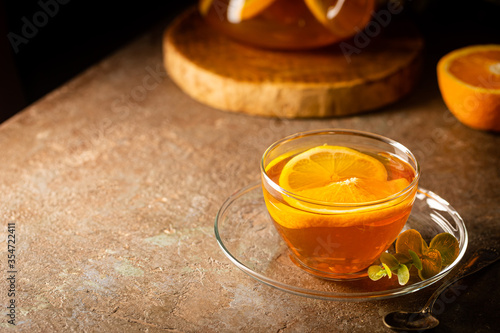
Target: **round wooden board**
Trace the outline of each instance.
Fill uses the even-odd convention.
[[[396,101],[411,91],[418,76],[423,45],[422,39],[414,29],[403,28],[392,23],[381,33],[376,34],[366,31],[347,41],[321,49],[290,52],[259,49],[238,43],[222,35],[208,26],[194,9],[190,9],[175,20],[165,31],[163,42],[165,67],[170,76],[179,87],[189,95],[200,102],[219,109],[256,115],[291,118],[344,116],[372,110]]]

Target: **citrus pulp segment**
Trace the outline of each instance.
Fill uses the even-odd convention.
[[[282,200],[273,199],[271,195],[264,190],[270,214],[276,222],[284,227],[293,229],[313,227],[333,227],[382,225],[394,222],[394,218],[400,218],[408,214],[412,203],[412,195],[407,195],[387,201],[376,202],[406,190],[410,184],[408,180],[404,178],[389,180],[387,171],[383,163],[371,156],[350,148],[338,146],[323,145],[308,149],[293,156],[289,153],[283,158],[278,157],[276,162],[272,160],[266,168],[266,172],[282,164],[282,168],[277,182],[280,187],[289,192],[282,195]]]
[[[500,89],[500,62],[500,48],[497,50],[477,50],[476,52],[466,53],[450,61],[448,69],[451,75],[464,82],[473,86],[488,89]],[[496,80],[492,79],[496,76]]]

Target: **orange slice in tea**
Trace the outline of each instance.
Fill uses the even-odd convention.
[[[357,203],[378,200],[397,192],[398,188],[404,184],[387,181],[387,171],[383,164],[375,158],[356,150],[345,147],[324,145],[312,148],[292,158],[284,167],[279,179],[279,185],[286,190],[307,198],[334,203]]]
[[[325,206],[324,202],[331,204],[357,204],[367,202],[371,202],[391,196],[403,190],[409,186],[409,182],[403,178],[387,181],[388,175],[385,166],[374,157],[346,147],[323,145],[305,151],[291,158],[284,166],[279,179],[279,185],[284,189],[306,200],[300,200],[291,196],[284,196],[285,203],[277,202],[270,208],[271,214],[276,221],[287,228],[302,228],[316,226],[332,226],[365,225],[390,223],[392,216],[404,213],[411,204],[412,199],[402,198],[395,201],[378,203],[370,206],[361,206],[357,207],[347,206]]]
[[[274,2],[276,0],[231,0],[228,5],[227,12],[227,18],[229,22],[234,23],[238,23],[244,20],[252,18],[260,13]]]

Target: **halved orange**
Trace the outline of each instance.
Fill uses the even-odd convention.
[[[230,0],[227,10],[227,18],[229,22],[234,23],[238,23],[244,20],[252,18],[260,13],[274,2],[276,0]]]
[[[449,109],[460,122],[474,129],[500,131],[500,45],[477,45],[462,48],[451,52],[440,59],[437,66],[437,73],[440,90],[445,103]]]

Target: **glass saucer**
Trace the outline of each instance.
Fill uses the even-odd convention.
[[[289,293],[312,298],[342,301],[361,301],[383,299],[405,295],[422,289],[438,281],[448,274],[458,263],[466,251],[468,240],[467,232],[461,216],[444,200],[432,192],[420,188],[417,193],[412,212],[403,230],[412,229],[418,230],[429,244],[433,236],[442,232],[447,232],[455,236],[459,241],[460,251],[456,260],[434,277],[422,281],[414,273],[406,286],[399,286],[396,276],[391,279],[384,278],[376,282],[366,278],[356,280],[332,281],[316,277],[304,271],[291,261],[289,251],[275,229],[266,209],[260,181],[237,191],[227,199],[218,212],[215,222],[215,233],[217,240],[225,255],[239,268],[252,277],[263,283]]]

